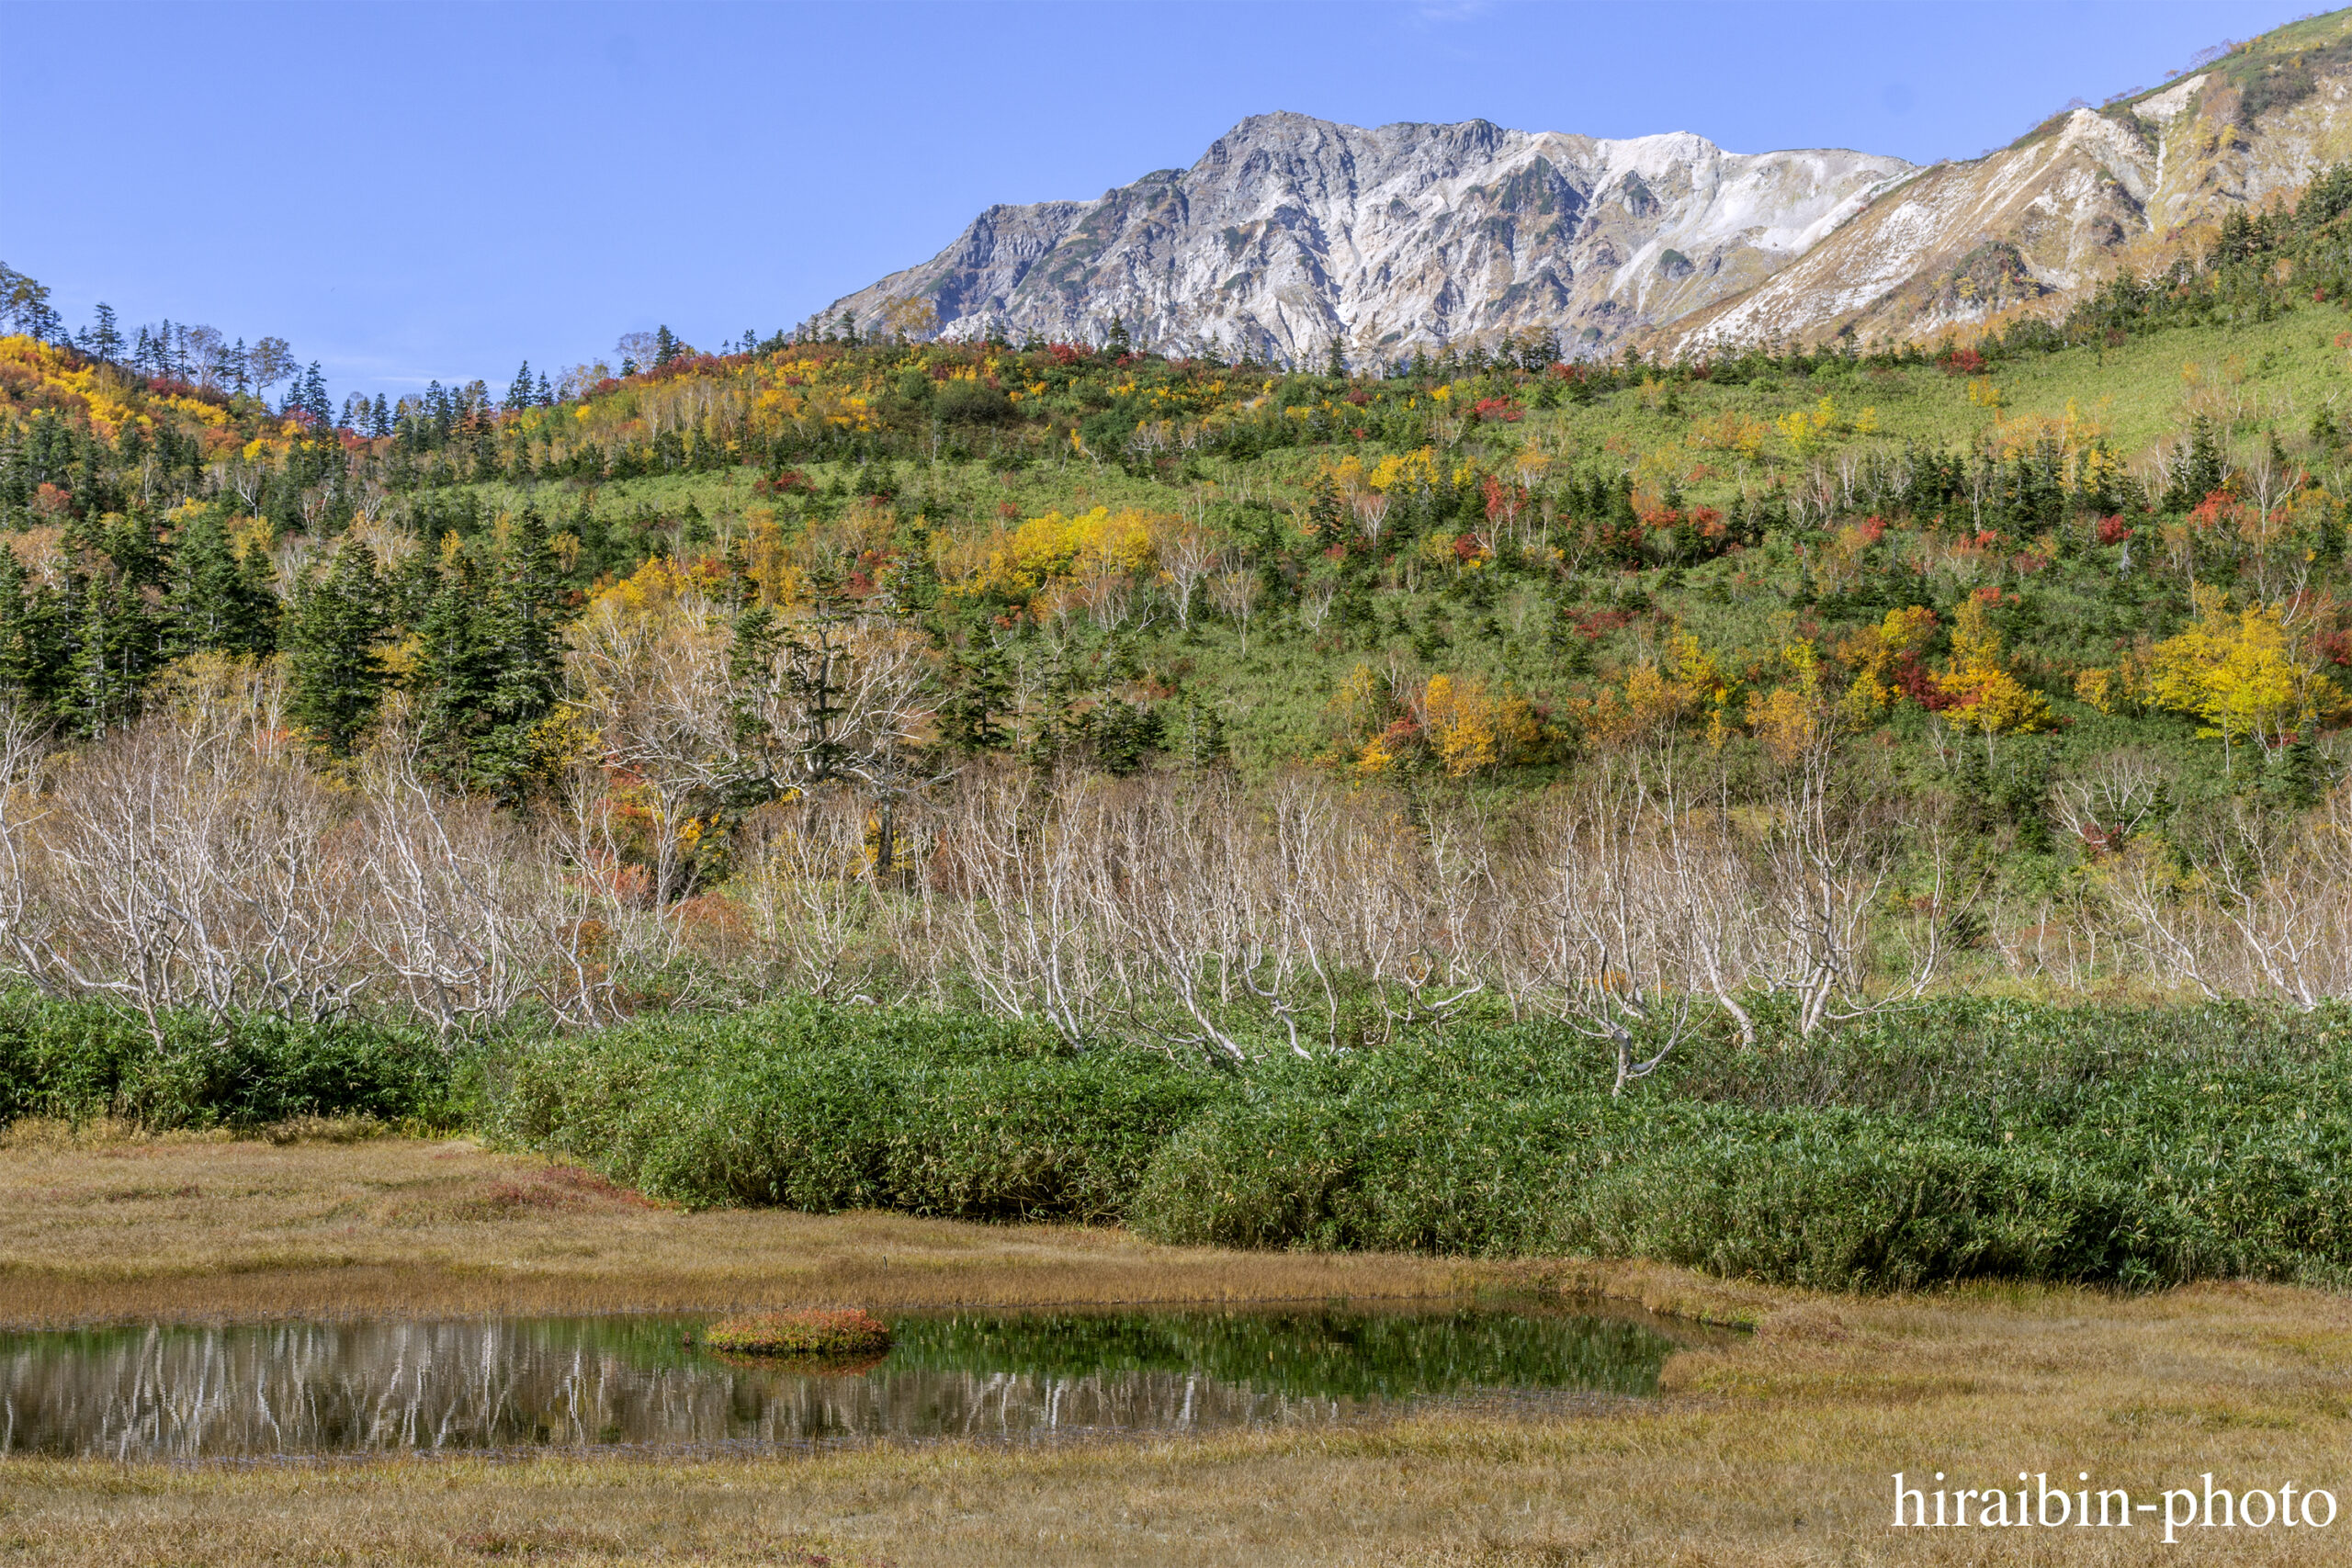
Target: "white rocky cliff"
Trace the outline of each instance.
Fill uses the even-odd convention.
[[[1591,353],[1745,290],[1799,256],[1911,166],[1900,160],[1837,150],[1738,155],[1682,132],[1623,141],[1503,130],[1483,121],[1359,129],[1287,113],[1246,119],[1188,170],[1157,172],[1094,200],[989,208],[941,254],[829,307],[873,329],[897,299],[929,300],[944,336],[976,337],[996,322],[1012,334],[1099,342],[1116,315],[1137,339],[1171,352],[1199,346],[1303,359],[1325,354],[1336,334],[1353,359],[1526,326],[1552,327],[1576,350]]]

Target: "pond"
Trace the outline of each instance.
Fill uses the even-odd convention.
[[[707,1317],[628,1316],[128,1327],[0,1336],[0,1452],[151,1460],[564,1448],[799,1448],[868,1439],[1033,1438],[1100,1432],[1147,1434],[1331,1422],[1465,1396],[1564,1400],[1649,1394],[1675,1342],[1659,1324],[1545,1304],[1410,1309],[1330,1305],[1231,1310],[957,1312],[896,1314],[890,1352],[866,1365],[810,1368],[721,1357],[692,1342]]]

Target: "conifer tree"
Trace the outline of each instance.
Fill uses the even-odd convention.
[[[57,716],[66,686],[67,651],[56,596],[32,581],[13,551],[0,547],[0,689],[15,700],[27,716],[43,723]]]
[[[464,788],[473,785],[472,757],[474,745],[487,723],[490,696],[497,673],[494,651],[486,645],[481,605],[482,587],[480,567],[469,552],[446,549],[437,580],[417,621],[418,653],[413,680],[420,694],[417,730],[432,773]]]
[[[419,622],[420,737],[438,775],[461,787],[492,793],[509,805],[520,801],[546,771],[541,728],[554,713],[560,689],[561,654],[559,633],[564,590],[543,519],[526,507],[489,583],[473,555],[451,551]]]
[[[487,786],[512,802],[545,770],[541,728],[555,712],[561,687],[560,615],[565,591],[545,523],[535,508],[526,507],[515,523],[496,584],[483,610],[487,635],[496,654],[497,669],[490,692],[490,727],[475,749],[474,769]]]
[[[288,713],[321,750],[335,757],[346,757],[375,715],[389,682],[375,645],[385,628],[380,584],[371,552],[355,540],[345,540],[335,551],[324,572],[309,574],[297,589],[285,637],[289,680]]]
[[[124,343],[116,314],[110,305],[101,301],[95,308],[95,322],[86,338],[86,346],[93,356],[111,365],[121,354]]]
[[[209,510],[182,528],[174,542],[164,599],[167,649],[173,658],[201,650],[260,657],[277,649],[279,609],[266,557],[255,547],[240,561],[215,515]]]
[[[70,666],[71,682],[66,695],[76,731],[88,739],[100,739],[135,716],[144,681],[154,666],[155,629],[139,585],[126,572],[92,571],[83,581],[73,628],[74,649]]]

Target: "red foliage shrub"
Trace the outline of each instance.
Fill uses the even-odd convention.
[[[1512,423],[1522,419],[1522,412],[1513,400],[1508,398],[1481,399],[1475,406],[1474,414],[1481,423]]]
[[[2134,536],[2135,531],[2119,515],[2099,519],[2097,525],[2097,543],[2101,546],[2111,546],[2126,542]]]
[[[1973,376],[1982,374],[1986,364],[1980,352],[1973,349],[1954,349],[1939,362],[1947,374],[1958,376]]]

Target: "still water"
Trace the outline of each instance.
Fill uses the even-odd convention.
[[[1551,1309],[1405,1311],[1326,1307],[1264,1310],[899,1314],[888,1357],[859,1366],[810,1368],[721,1358],[688,1342],[707,1318],[636,1316],[138,1327],[0,1336],[0,1453],[183,1459],[563,1447],[798,1447],[863,1439],[964,1437],[1027,1439],[1092,1431],[1164,1433],[1334,1421],[1461,1395],[1647,1394],[1676,1343],[1647,1323]]]

